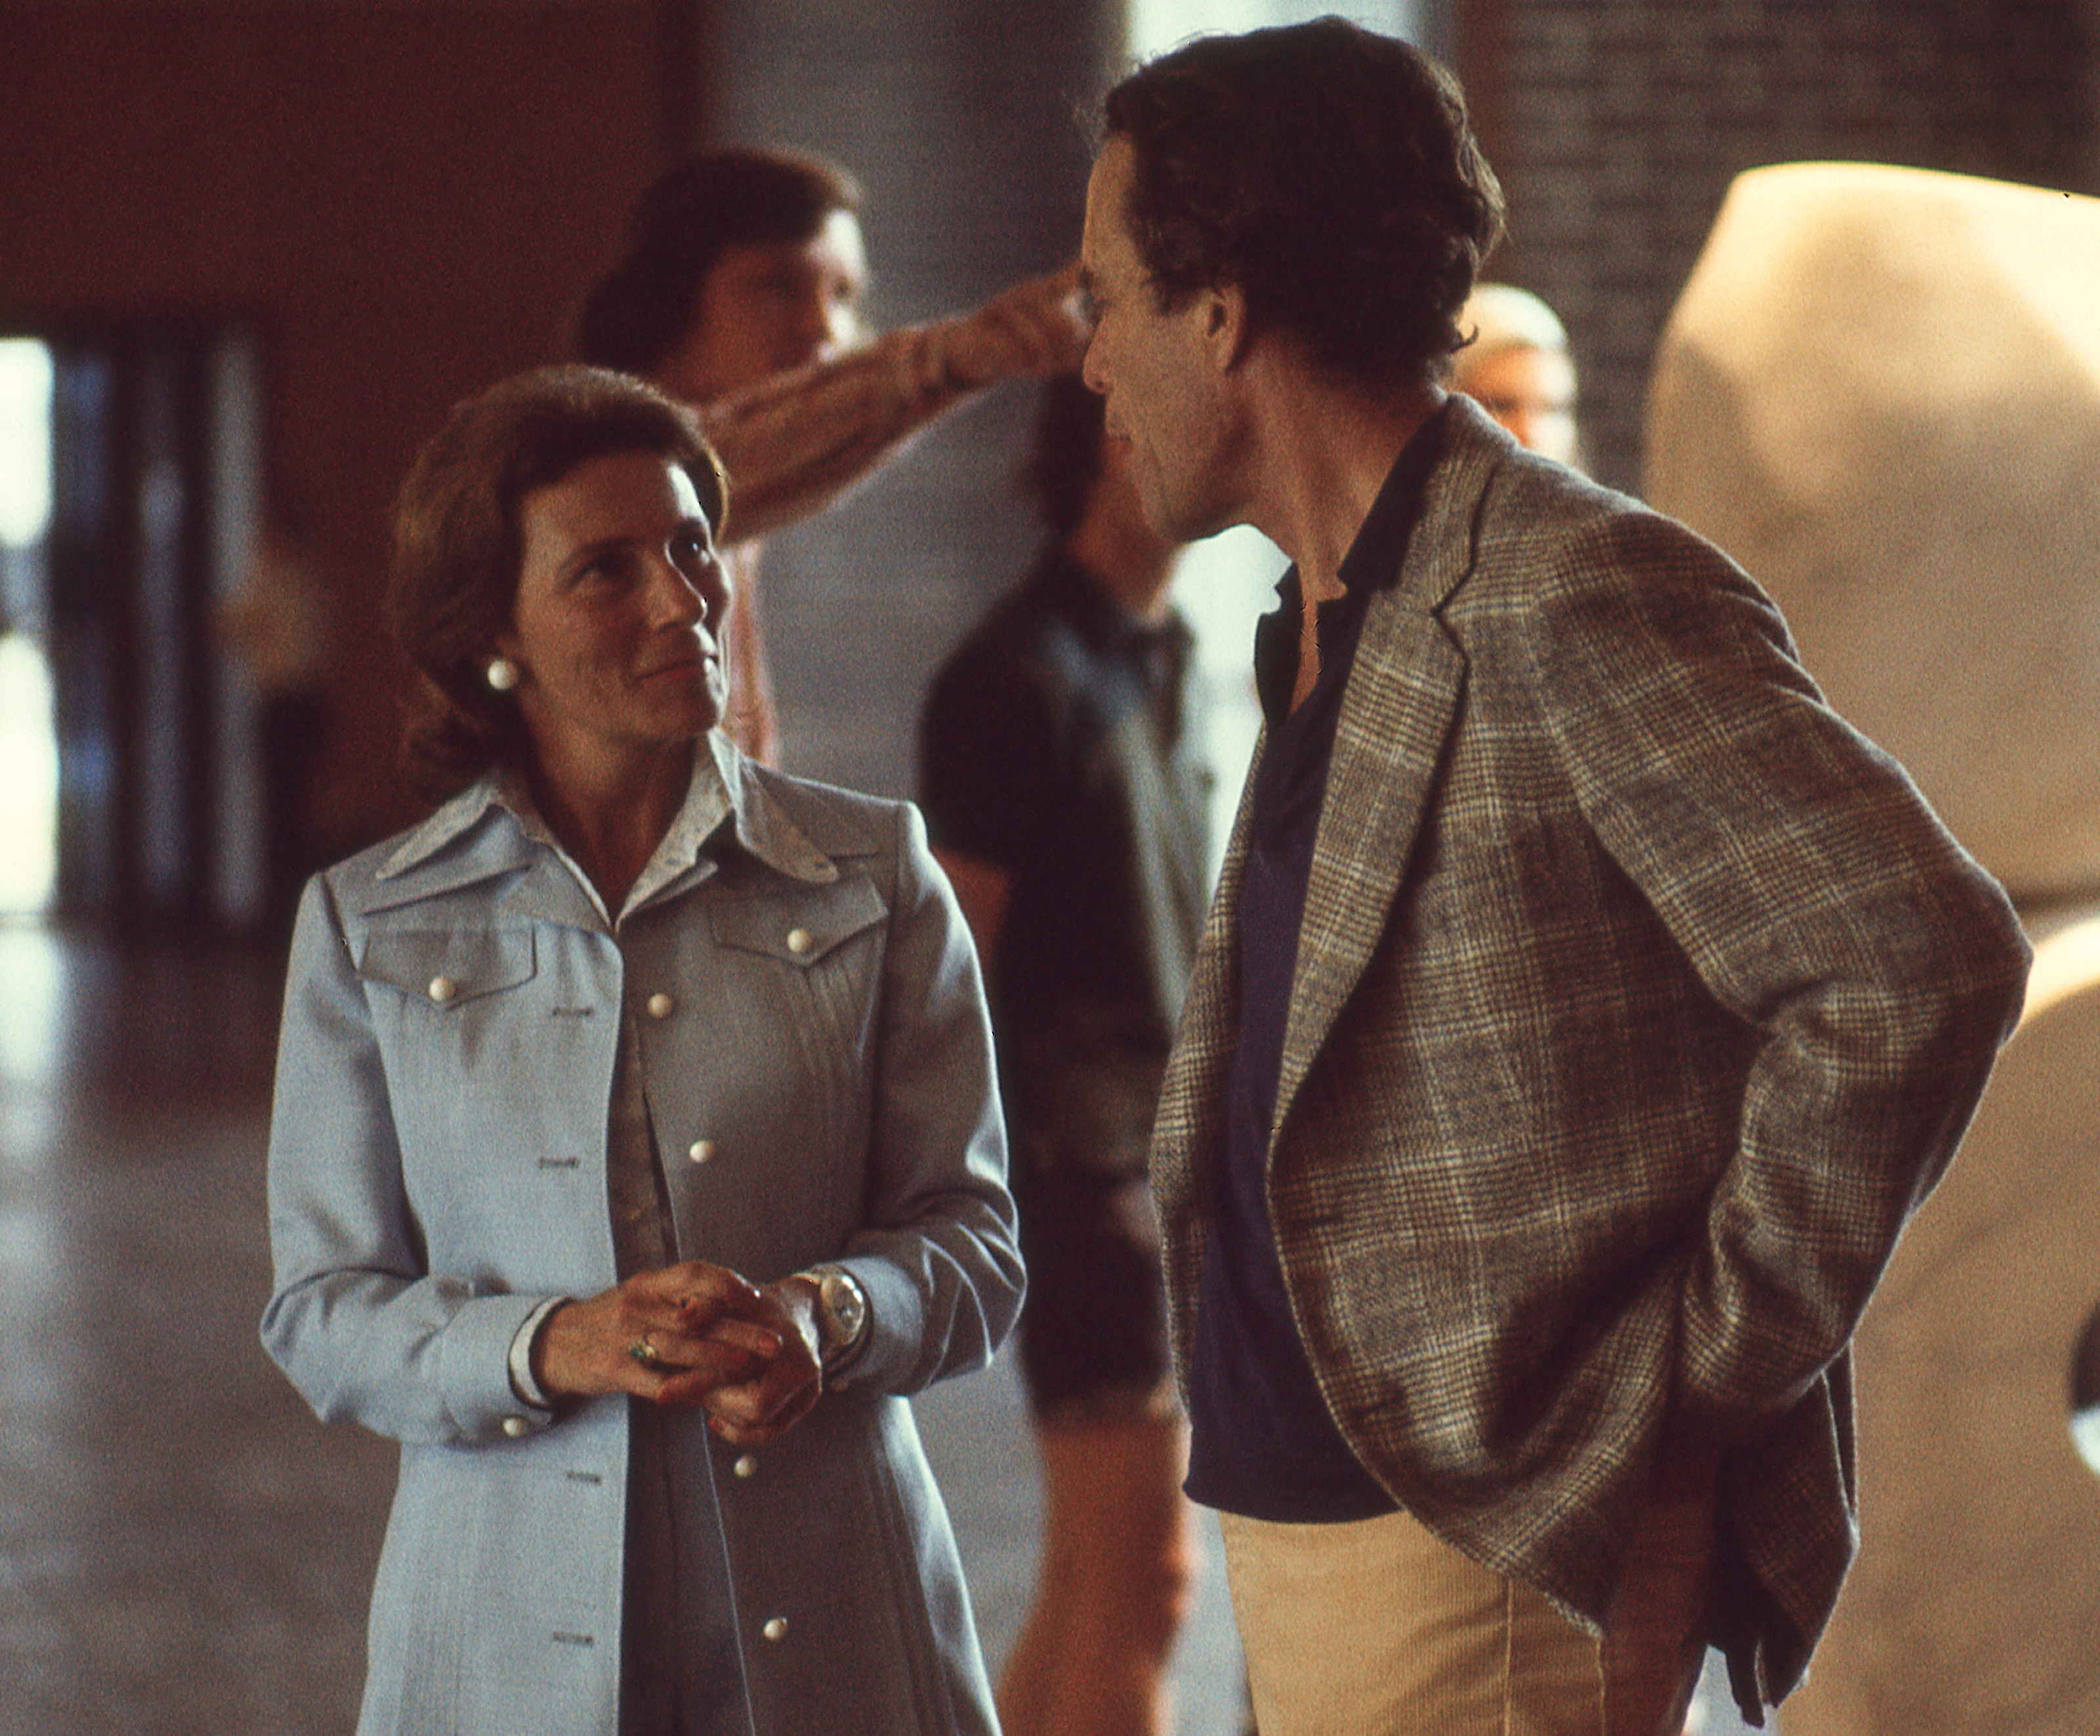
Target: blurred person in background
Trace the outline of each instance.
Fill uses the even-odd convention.
[[[920,721],[920,792],[937,856],[949,872],[986,963],[1030,1291],[1021,1327],[1021,1364],[1044,1470],[1046,1516],[1037,1597],[999,1685],[998,1706],[1007,1736],[1149,1736],[1171,1729],[1167,1667],[1189,1604],[1195,1562],[1191,1509],[1181,1491],[1188,1428],[1173,1390],[1157,1229],[1145,1171],[1160,1081],[1207,897],[1207,816],[1211,795],[1188,630],[1167,601],[1180,549],[1146,527],[1118,448],[1105,441],[1101,401],[1070,374],[1046,386],[1024,481],[1051,537],[1032,570],[964,639],[934,676]]]
[[[1450,361],[1451,385],[1474,400],[1525,447],[1573,468],[1584,467],[1577,421],[1577,377],[1564,324],[1546,303],[1529,291],[1492,282],[1477,285],[1458,316],[1458,329],[1471,338]]]
[[[268,1156],[275,1288],[262,1328],[267,1348],[324,1421],[351,1420],[402,1443],[399,1483],[373,1598],[360,1736],[555,1731],[602,1736],[788,1736],[840,1729],[990,1736],[995,1719],[954,1543],[904,1395],[990,1360],[1019,1310],[1021,1282],[983,997],[968,931],[911,807],[806,783],[758,765],[724,737],[724,482],[688,411],[626,375],[571,368],[519,377],[459,407],[415,463],[398,506],[390,614],[416,678],[410,764],[443,802],[427,821],[310,882],[293,940]]]
[[[573,346],[579,360],[640,375],[698,411],[736,491],[736,543],[725,551],[737,598],[726,631],[731,678],[728,733],[750,755],[772,764],[779,757],[779,723],[765,646],[758,538],[815,513],[942,414],[1008,377],[1044,375],[1076,367],[1086,333],[1074,306],[1071,268],[1017,285],[968,315],[876,335],[862,314],[868,278],[860,186],[844,169],[811,153],[723,147],[699,152],[665,171],[636,205],[618,258],[588,294]]]

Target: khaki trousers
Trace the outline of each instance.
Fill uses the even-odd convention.
[[[1713,1527],[1711,1468],[1680,1466],[1637,1528],[1633,1558],[1601,1639],[1576,1626],[1541,1593],[1471,1562],[1404,1513],[1332,1526],[1278,1524],[1220,1513],[1229,1584],[1260,1736],[1677,1736],[1703,1664]]]

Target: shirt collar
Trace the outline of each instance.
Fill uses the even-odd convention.
[[[1442,433],[1449,401],[1431,414],[1400,451],[1337,571],[1343,593],[1320,604],[1317,614],[1323,681],[1343,670],[1352,655],[1356,634],[1372,593],[1396,582],[1405,557],[1427,477],[1443,446]],[[1282,716],[1298,668],[1301,578],[1294,562],[1277,584],[1277,606],[1256,623],[1255,681],[1264,712],[1272,720]]]
[[[1394,581],[1404,561],[1427,478],[1440,447],[1445,408],[1440,406],[1418,429],[1400,452],[1339,567],[1338,576],[1344,588],[1352,592],[1386,587]]]
[[[428,861],[448,845],[473,831],[496,803],[494,775],[482,778],[440,806],[387,855],[377,870],[376,878],[383,881],[404,875]]]
[[[1111,596],[1090,570],[1068,549],[1059,545],[1047,552],[1039,563],[1036,581],[1054,599],[1060,611],[1092,649],[1104,655],[1136,660],[1162,649],[1177,657],[1185,654],[1193,639],[1185,621],[1171,607],[1158,623],[1145,622]]]
[[[695,752],[686,794],[677,813],[629,890],[619,918],[639,910],[697,864],[705,844],[734,809],[720,766],[712,754]],[[604,910],[595,887],[552,832],[534,803],[523,773],[515,766],[501,769],[493,780],[494,800],[510,813],[527,837],[554,853],[609,921],[614,914]]]
[[[625,909],[633,910],[679,881],[701,862],[712,840],[727,832],[743,851],[789,878],[813,882],[836,879],[838,871],[832,860],[811,842],[751,775],[739,751],[717,729],[705,737],[706,751],[695,752],[692,774],[682,806],[629,895]],[[408,874],[475,830],[493,813],[506,817],[518,838],[553,850],[590,891],[539,814],[519,769],[506,766],[486,775],[442,806],[390,853],[377,873],[382,880]]]

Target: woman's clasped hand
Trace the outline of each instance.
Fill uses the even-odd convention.
[[[564,1302],[549,1313],[532,1347],[532,1373],[544,1391],[557,1399],[625,1392],[660,1403],[695,1405],[708,1411],[710,1427],[734,1445],[765,1445],[783,1434],[813,1406],[823,1390],[818,1337],[813,1307],[814,1286],[798,1277],[761,1288],[720,1266],[691,1260],[633,1277],[587,1300]]]

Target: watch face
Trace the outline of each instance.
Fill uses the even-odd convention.
[[[866,1319],[866,1302],[858,1284],[843,1273],[827,1273],[821,1284],[822,1297],[836,1342],[841,1346],[851,1343],[858,1337]]]

